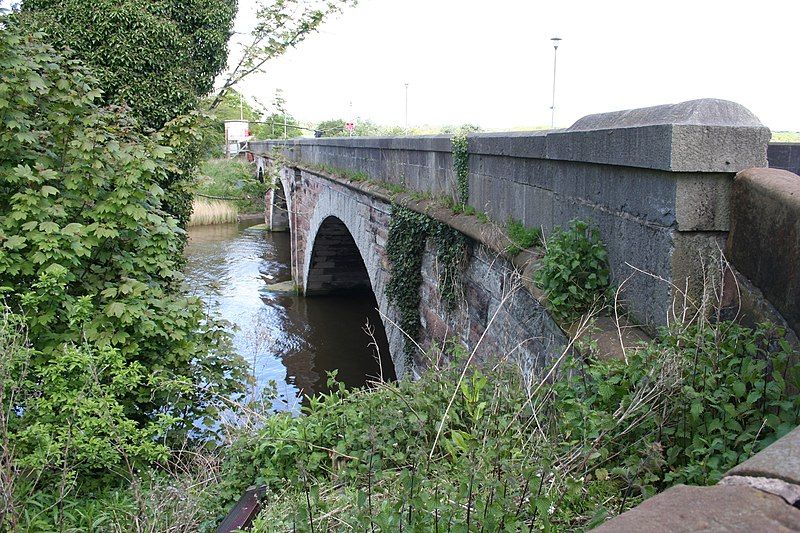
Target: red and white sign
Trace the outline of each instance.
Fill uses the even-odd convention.
[[[354,131],[355,127],[355,126],[354,122],[347,122],[345,126],[346,129],[350,132]]]

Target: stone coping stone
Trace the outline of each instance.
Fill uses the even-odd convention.
[[[789,433],[774,443],[729,471],[726,475],[774,478],[795,484],[800,485],[800,426]]]
[[[660,125],[690,125],[740,127],[764,127],[755,115],[743,106],[731,101],[707,98],[656,106],[588,115],[579,119],[565,131],[585,131]]]
[[[767,166],[767,146],[771,134],[749,110],[733,102],[715,99],[702,99],[675,104],[589,115],[580,119],[567,129],[529,132],[476,133],[468,134],[469,154],[572,161],[682,172],[717,172],[734,173],[746,168]],[[327,146],[353,149],[452,152],[451,135],[429,135],[425,136],[302,138],[289,140],[252,142],[249,146],[256,152],[284,146],[300,147],[307,146]]]
[[[788,171],[768,168],[753,168],[740,172],[733,181],[731,207],[731,227],[727,243],[727,256],[740,273],[751,281],[775,307],[795,332],[800,332],[800,239],[800,177]]]
[[[740,486],[722,486],[700,487],[677,485],[647,500],[638,506],[612,519],[593,530],[600,533],[695,532],[787,532],[800,530],[800,510],[788,504],[780,497],[752,488]]]

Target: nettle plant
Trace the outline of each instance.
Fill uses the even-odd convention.
[[[556,229],[546,243],[546,251],[541,261],[541,268],[535,273],[535,284],[547,294],[549,308],[558,319],[566,321],[573,321],[589,310],[605,305],[610,281],[610,273],[606,249],[600,238],[598,229],[584,221],[574,220],[570,222],[567,230]]]

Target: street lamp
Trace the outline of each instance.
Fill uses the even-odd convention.
[[[407,82],[403,85],[405,85],[405,130],[406,136],[408,133],[408,91],[409,83]]]
[[[551,106],[551,129],[554,128],[555,103],[556,83],[557,50],[559,45],[562,39],[558,37],[552,37],[551,40],[553,44],[554,50],[553,73],[552,105]]]

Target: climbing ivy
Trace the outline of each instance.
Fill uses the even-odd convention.
[[[449,312],[455,309],[457,302],[463,295],[463,271],[466,265],[469,242],[469,238],[460,232],[445,224],[435,220],[431,220],[432,224],[431,235],[433,237],[437,252],[438,281],[442,303]]]
[[[452,149],[453,167],[456,178],[457,194],[457,202],[463,206],[467,204],[469,199],[468,162],[469,153],[466,133],[458,133],[452,137]]]
[[[386,248],[387,255],[391,263],[391,274],[389,282],[386,286],[385,293],[389,300],[398,307],[400,314],[400,327],[406,333],[405,350],[406,357],[410,359],[415,349],[414,339],[418,337],[420,318],[419,308],[420,300],[419,288],[422,282],[421,268],[428,230],[428,217],[400,206],[393,205]]]
[[[451,227],[428,216],[397,205],[393,205],[386,248],[387,255],[391,263],[390,279],[385,289],[386,296],[400,311],[400,327],[406,333],[405,351],[406,357],[410,359],[415,349],[415,341],[418,337],[420,324],[420,288],[422,281],[421,267],[427,238],[432,237],[437,248],[438,280],[442,302],[447,310],[454,309],[461,294],[463,294],[461,274],[466,264],[469,240],[466,236]]]

